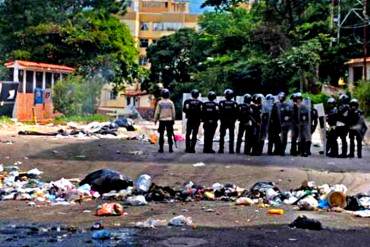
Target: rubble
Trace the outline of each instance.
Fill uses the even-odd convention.
[[[22,171],[18,165],[1,165],[0,166],[0,201],[9,200],[25,200],[30,207],[36,207],[40,204],[51,205],[61,205],[66,206],[85,201],[98,199],[111,201],[99,206],[96,212],[97,216],[120,215],[125,214],[121,203],[132,206],[141,206],[153,202],[186,202],[203,200],[214,201],[230,201],[235,205],[254,206],[260,208],[270,208],[266,213],[284,215],[284,210],[279,208],[284,205],[295,205],[301,210],[329,210],[335,212],[350,212],[354,215],[362,217],[370,217],[370,195],[365,194],[347,195],[347,187],[341,184],[331,185],[326,184],[318,186],[312,181],[304,181],[299,188],[287,191],[283,191],[271,181],[257,182],[249,189],[229,183],[215,183],[208,187],[194,183],[190,181],[178,187],[162,186],[155,184],[149,174],[140,175],[135,181],[119,172],[108,169],[103,169],[92,172],[80,181],[79,179],[70,179],[62,178],[56,181],[46,182],[41,179],[43,172],[35,168],[28,171]]]

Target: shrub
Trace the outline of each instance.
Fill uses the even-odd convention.
[[[101,90],[104,81],[96,77],[90,78],[86,78],[79,76],[70,75],[65,79],[57,83],[54,88],[53,102],[56,110],[68,116],[73,115],[93,114],[96,110],[98,104],[98,100]]]
[[[368,81],[362,81],[360,82],[359,82],[357,87],[355,88],[353,92],[353,96],[358,99],[360,103],[360,107],[368,117],[370,114],[370,82]]]

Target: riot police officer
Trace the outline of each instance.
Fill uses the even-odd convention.
[[[280,143],[280,137],[279,135],[281,130],[278,121],[276,109],[274,109],[276,105],[275,102],[275,97],[271,94],[267,94],[269,95],[266,95],[264,115],[263,120],[265,122],[267,122],[268,140],[268,149],[267,153],[270,155],[276,155],[279,153]],[[267,124],[263,124],[264,127]]]
[[[217,103],[215,101],[216,97],[216,93],[212,91],[211,90],[208,94],[208,101],[207,101],[203,103],[202,112],[202,117],[204,132],[204,147],[203,152],[206,153],[216,153],[213,149],[213,139],[218,125],[219,111],[219,107]]]
[[[253,104],[251,105],[252,109],[252,115],[254,120],[253,125],[253,138],[252,155],[258,156],[262,154],[264,143],[264,135],[262,131],[262,104],[264,100],[264,96],[261,94],[255,94],[253,97]]]
[[[296,156],[298,153],[298,149],[297,144],[299,136],[299,109],[300,105],[299,98],[301,98],[299,93],[295,93],[291,96],[292,102],[293,100],[292,119],[292,124],[291,143],[291,148],[290,153],[292,156]]]
[[[169,99],[170,93],[168,89],[162,89],[161,93],[162,97],[162,98],[157,104],[154,116],[155,124],[159,121],[159,126],[158,131],[160,135],[159,138],[159,148],[158,152],[163,153],[164,139],[164,134],[165,130],[167,133],[169,148],[169,152],[172,153],[173,151],[173,127],[175,119],[175,107],[172,101]]]
[[[245,94],[244,96],[243,103],[238,105],[238,113],[239,127],[236,148],[236,153],[240,153],[240,150],[242,142],[243,136],[245,136],[244,145],[244,154],[250,154],[252,146],[251,144],[252,142],[253,131],[252,126],[253,121],[251,104],[252,98],[253,97],[249,94]]]
[[[327,102],[326,119],[327,122],[329,127],[327,130],[326,134],[327,138],[326,149],[326,155],[329,157],[337,157],[338,155],[338,147],[336,130],[337,120],[338,114],[336,105],[337,103],[335,99],[336,98],[330,97]]]
[[[358,158],[362,158],[362,141],[367,129],[367,127],[362,115],[363,114],[361,110],[359,110],[359,103],[357,99],[352,99],[349,104],[350,108],[349,113],[349,117],[348,115],[350,129],[349,130],[350,146],[350,150],[349,157],[352,158],[354,157],[355,149],[355,139],[357,143],[357,156]]]
[[[340,155],[338,157],[343,158],[347,157],[348,146],[347,141],[347,137],[349,130],[348,120],[349,108],[349,103],[350,99],[346,94],[342,94],[339,96],[338,115],[336,130],[337,138],[339,137],[341,139],[342,147],[342,151]]]
[[[287,147],[288,134],[291,129],[292,123],[292,105],[288,102],[286,102],[286,95],[283,91],[278,94],[278,102],[275,103],[273,109],[271,118],[273,119],[274,123],[274,128],[276,128],[276,132],[273,133],[276,134],[280,134],[280,140],[276,141],[278,150],[280,155],[284,156],[285,155],[286,145]]]
[[[234,137],[235,123],[237,116],[237,103],[233,100],[232,99],[234,96],[234,92],[230,89],[226,89],[224,92],[225,100],[220,101],[219,105],[220,113],[220,119],[221,123],[220,130],[220,140],[219,153],[223,153],[224,151],[224,140],[226,133],[227,128],[229,131],[229,153],[234,153]]]
[[[199,95],[199,91],[197,89],[193,89],[191,93],[192,98],[190,99],[185,100],[183,108],[183,111],[186,115],[187,120],[186,131],[186,148],[185,152],[190,153],[195,153],[195,149],[197,138],[197,136],[201,120],[202,102],[198,99]]]

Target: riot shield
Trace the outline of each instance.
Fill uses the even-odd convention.
[[[306,141],[304,142],[311,141],[311,100],[309,99],[304,99],[301,104],[299,108],[298,114],[299,126],[299,142]]]
[[[269,125],[271,117],[272,107],[273,109],[274,100],[264,100],[262,103],[262,108],[261,125],[260,140],[265,140],[267,136],[268,132]]]

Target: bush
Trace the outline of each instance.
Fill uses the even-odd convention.
[[[353,92],[353,96],[358,99],[360,103],[360,107],[364,112],[367,115],[365,116],[369,116],[370,114],[370,82],[368,81],[363,81],[359,82],[357,87],[355,88]]]
[[[307,93],[303,93],[303,97],[306,98],[310,98],[312,103],[315,104],[319,104],[321,103],[326,104],[326,103],[330,96],[327,95],[323,93],[315,94]]]
[[[94,114],[98,105],[98,101],[103,83],[102,79],[94,77],[95,78],[86,78],[79,76],[70,75],[65,79],[57,83],[54,88],[53,102],[56,110],[68,116],[75,115]]]

